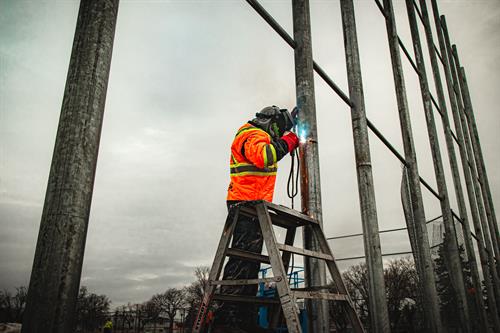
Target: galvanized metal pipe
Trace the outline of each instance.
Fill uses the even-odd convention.
[[[408,164],[408,170],[409,186],[414,222],[415,220],[415,231],[420,251],[414,258],[419,261],[420,273],[420,280],[424,304],[423,308],[426,317],[427,331],[432,332],[442,332],[442,327],[437,295],[432,259],[431,259],[428,239],[425,221],[425,215],[422,196],[420,188],[418,169],[414,143],[412,133],[403,72],[399,50],[398,37],[395,23],[393,7],[391,0],[384,0],[384,7],[389,45],[397,98],[397,101],[405,155],[405,159]]]
[[[111,59],[119,0],[86,0],[81,1],[59,124],[48,183],[30,282],[26,310],[24,315],[22,329],[22,333],[57,333],[73,332],[75,327],[75,310],[80,280],[94,181]]]
[[[296,45],[294,50],[297,105],[300,109],[298,125],[301,142],[299,151],[301,180],[301,196],[302,212],[317,220],[322,227],[322,215],[319,158],[314,86],[312,48],[309,4],[309,0],[293,0],[292,4],[293,12],[293,20],[294,38]],[[324,300],[308,300],[306,303],[308,310],[309,319],[308,323],[310,332],[329,333],[329,318],[328,303]],[[311,258],[304,258],[306,286],[326,286],[326,271],[324,262]],[[312,228],[304,226],[303,236],[304,248],[320,252],[320,245],[314,236]]]
[[[478,172],[479,181],[487,216],[490,232],[492,244],[495,251],[496,260],[498,266],[500,259],[500,254],[498,228],[494,207],[483,157],[476,123],[465,73],[465,70],[461,67],[456,46],[457,45],[453,45],[452,50],[455,62],[458,79],[464,105],[464,113],[466,117],[474,154],[474,158]],[[443,16],[442,21],[444,25],[443,31],[446,31],[446,23]]]
[[[493,282],[493,290],[495,294],[496,305],[490,304],[490,308],[494,309],[498,308],[500,297],[500,292],[499,285],[500,281],[496,267],[493,247],[488,228],[488,223],[485,211],[484,202],[482,199],[480,186],[477,177],[477,170],[474,162],[470,162],[473,158],[473,153],[471,140],[467,131],[467,122],[463,110],[463,106],[461,100],[460,92],[457,90],[455,94],[458,102],[458,116],[463,136],[467,154],[467,167],[469,168],[472,175],[472,185],[474,188],[475,200],[477,204],[480,219],[482,227],[482,232],[485,240],[485,244],[488,252],[491,277]],[[456,73],[452,70],[453,81],[456,89],[458,86],[458,81],[457,83]],[[491,311],[492,315],[498,312]]]
[[[295,48],[296,44],[293,39],[265,9],[257,0],[246,0],[255,10],[282,38],[290,47]],[[324,81],[345,103],[351,107],[353,107],[353,103],[347,96],[316,62],[313,59],[313,69]],[[375,135],[393,154],[397,158],[406,166],[406,162],[399,152],[394,147],[382,134],[372,122],[367,118],[367,126]],[[421,182],[436,198],[441,199],[437,193],[424,179],[420,177]],[[406,51],[406,54],[410,63],[414,64],[412,59]],[[398,41],[403,50],[406,50],[403,44],[401,40]],[[379,5],[378,0],[374,1]]]
[[[381,333],[390,332],[390,327],[386,296],[382,258],[377,215],[370,151],[361,72],[354,9],[352,0],[341,0],[341,6],[344,40],[350,99],[354,104],[351,108],[352,125],[358,184],[358,189],[361,211],[364,245],[368,275],[369,291],[369,301],[371,325],[371,331]]]
[[[494,262],[488,234],[482,234],[485,227],[484,215],[481,202],[476,197],[477,194],[474,187],[475,169],[469,167],[466,147],[470,146],[466,141],[468,138],[463,132],[457,104],[460,99],[455,94],[455,89],[452,76],[453,68],[453,61],[448,52],[439,17],[439,12],[436,0],[431,0],[434,16],[434,21],[438,37],[441,54],[443,58],[444,70],[449,97],[450,104],[455,125],[455,130],[459,144],[458,143],[465,180],[474,227],[479,244],[478,248],[486,287],[488,295],[488,304],[495,331],[500,331],[500,325],[497,314],[495,280],[497,280],[495,266],[490,264]],[[490,251],[486,251],[489,247]]]
[[[406,4],[415,57],[419,75],[419,80],[431,151],[438,190],[441,197],[440,203],[445,231],[444,242],[444,247],[446,255],[445,263],[450,274],[450,280],[456,301],[458,315],[462,329],[466,332],[470,332],[470,319],[464,280],[459,254],[454,221],[451,210],[441,154],[429,90],[426,71],[415,12],[413,0],[406,0]]]
[[[487,200],[482,196],[481,179],[479,175],[478,167],[475,162],[475,156],[473,144],[470,132],[468,130],[468,125],[463,97],[457,71],[456,62],[453,53],[448,33],[444,16],[440,16],[440,21],[448,55],[453,84],[453,88],[457,101],[458,106],[457,110],[461,126],[467,152],[467,163],[472,172],[473,178],[472,178],[481,221],[483,225],[483,233],[485,238],[485,242],[491,256],[490,265],[491,265],[497,301],[497,307],[500,303],[500,280],[498,268],[498,256],[496,259],[497,252],[495,249],[494,238],[490,233],[489,222],[487,214]]]
[[[457,158],[455,152],[452,133],[450,126],[445,98],[437,58],[438,54],[434,43],[426,1],[420,0],[420,17],[424,26],[427,42],[430,60],[438,99],[445,138],[454,187],[458,205],[462,227],[464,235],[464,240],[471,271],[472,283],[476,291],[475,295],[476,309],[479,316],[479,324],[482,332],[488,332],[488,324],[482,292],[481,283],[472,238],[472,234],[470,230],[465,201],[459,173]],[[485,246],[479,242],[478,246]]]

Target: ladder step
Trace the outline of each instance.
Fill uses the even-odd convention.
[[[275,212],[268,211],[271,218],[272,224],[284,228],[295,228],[304,226],[309,224],[309,222],[302,220],[291,219],[287,219],[274,213]],[[240,213],[249,217],[256,217],[257,215],[256,211],[254,207],[240,207]]]
[[[266,207],[271,218],[272,224],[280,227],[287,228],[295,228],[309,225],[314,224],[319,224],[316,220],[306,215],[299,212],[283,206],[264,201],[257,201],[259,202],[254,202],[243,205],[240,206],[240,213],[250,217],[257,217],[256,207],[256,203],[264,203]]]
[[[235,257],[235,258],[247,260],[261,263],[265,263],[270,264],[270,260],[269,257],[261,254],[256,253],[238,249],[234,248],[228,248],[226,252],[226,256]]]
[[[264,283],[278,282],[282,280],[282,278],[280,277],[271,277],[269,278],[252,279],[232,280],[224,280],[210,281],[210,285],[251,285],[255,284]]]
[[[332,293],[313,291],[292,291],[292,293],[296,299],[306,298],[309,299],[320,299],[338,301],[348,301],[348,297],[344,294]]]
[[[269,209],[269,211],[273,212],[282,217],[289,220],[291,220],[289,219],[301,221],[301,223],[311,224],[318,224],[318,222],[314,219],[300,212],[282,205],[278,205],[270,202],[265,202],[265,204]]]
[[[320,291],[329,292],[331,291],[332,287],[331,285],[327,285],[325,286],[313,286],[298,288],[293,288],[290,290],[297,291],[312,291],[316,292]]]
[[[279,299],[262,297],[252,296],[233,295],[227,294],[214,294],[213,299],[216,300],[230,302],[252,303],[253,304],[280,304],[280,303]]]
[[[282,244],[276,244],[279,250],[293,253],[305,256],[310,257],[326,260],[333,261],[334,257],[330,255],[323,253],[299,248],[288,245]]]

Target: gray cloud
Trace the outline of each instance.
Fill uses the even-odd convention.
[[[228,150],[235,130],[263,106],[271,104],[292,108],[295,99],[293,52],[244,1],[122,1],[120,5],[99,159],[81,284],[97,292],[109,295],[116,305],[142,301],[168,287],[185,285],[192,281],[194,267],[211,264],[226,212],[225,193],[228,182]],[[0,197],[0,289],[28,283],[71,49],[78,4],[70,1],[1,1],[0,7]],[[500,46],[498,32],[500,3],[491,2],[441,2],[441,12],[447,15],[451,37],[458,44],[462,62],[467,71],[494,198],[497,205],[500,194],[499,158],[495,135],[500,124],[500,117],[496,111]],[[361,232],[349,108],[316,76],[316,97],[320,146],[324,223],[327,236]],[[356,9],[367,114],[402,153],[402,146],[384,22],[373,1],[356,1]],[[314,54],[316,60],[347,93],[347,85],[339,6],[337,2],[311,1]],[[400,164],[374,137],[370,135],[380,230],[404,226],[399,194]],[[404,59],[405,73],[421,175],[435,185],[417,78]],[[289,2],[263,1],[264,5],[290,34],[293,29]],[[362,238],[331,242],[337,257],[363,255]],[[409,247],[406,234],[399,232],[381,237],[383,252],[405,251]],[[280,166],[274,202],[289,204],[286,194],[286,180],[290,160],[285,159]],[[396,13],[401,36],[411,50],[404,3],[396,1]],[[439,205],[424,189],[427,218],[439,215]],[[341,269],[354,262],[342,262]],[[452,189],[448,171],[448,188]]]

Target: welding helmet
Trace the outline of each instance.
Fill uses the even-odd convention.
[[[294,127],[294,123],[291,113],[286,109],[281,109],[275,105],[263,108],[260,112],[256,113],[256,117],[250,122],[254,125],[264,130],[268,133],[273,137],[281,137],[286,131],[290,131]]]

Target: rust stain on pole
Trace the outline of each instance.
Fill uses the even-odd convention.
[[[65,333],[74,331],[76,302],[80,281],[84,250],[90,210],[106,94],[119,0],[83,0],[80,6],[73,46],[51,167],[30,282],[26,310],[23,320],[22,333]]]
[[[295,70],[297,105],[300,109],[299,116],[299,135],[302,142],[300,146],[301,197],[302,211],[306,214],[316,219],[322,225],[321,191],[320,182],[319,158],[314,89],[313,64],[310,19],[309,0],[292,0],[294,39],[296,46],[294,51],[295,57]],[[329,326],[328,303],[324,300],[307,300],[306,304],[308,308],[309,320],[309,332],[325,333],[329,332]],[[306,286],[326,286],[326,272],[324,262],[311,258],[305,258],[304,261],[306,282]],[[312,229],[304,227],[303,236],[304,248],[319,252],[320,248],[318,241],[313,237]]]

